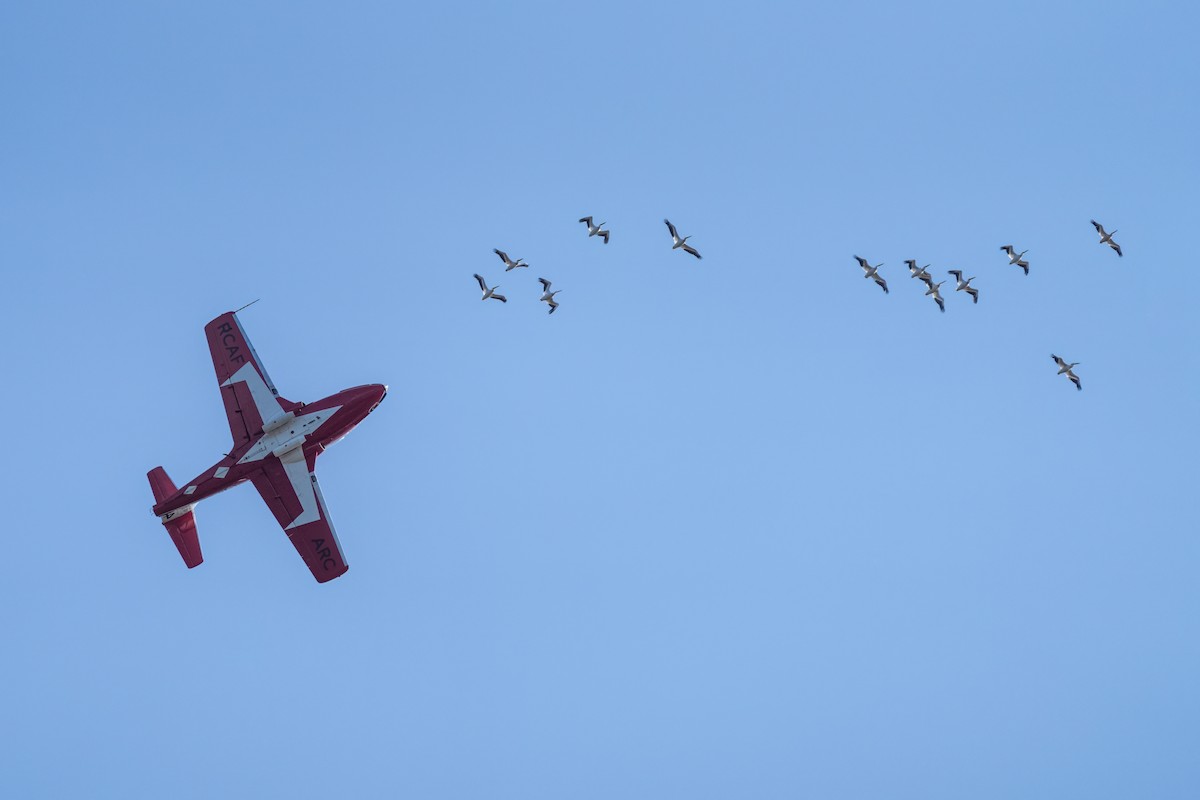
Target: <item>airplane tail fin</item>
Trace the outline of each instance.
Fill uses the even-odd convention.
[[[187,567],[194,568],[203,562],[194,515],[193,506],[189,505],[162,515],[161,520]],[[159,466],[149,471],[147,475],[156,503],[160,503],[176,493],[177,489],[163,468]]]

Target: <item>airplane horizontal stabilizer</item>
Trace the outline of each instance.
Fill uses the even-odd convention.
[[[193,508],[189,505],[162,515],[161,520],[186,565],[190,570],[203,562],[203,557],[198,538],[198,532],[196,527]],[[156,502],[158,504],[177,493],[177,489],[163,468],[160,466],[153,469],[147,474]]]

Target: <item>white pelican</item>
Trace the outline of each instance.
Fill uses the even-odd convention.
[[[965,291],[972,296],[973,303],[978,303],[978,290],[969,286],[970,282],[975,279],[974,277],[963,279],[961,270],[948,270],[948,273],[955,277],[957,282],[956,291]]]
[[[1015,253],[1012,245],[1003,245],[1000,249],[1007,252],[1010,264],[1014,264],[1022,268],[1025,274],[1029,275],[1029,263],[1022,258],[1028,250],[1023,251],[1020,253]]]
[[[1052,358],[1059,368],[1057,374],[1065,374],[1069,380],[1075,384],[1077,390],[1081,390],[1081,383],[1079,378],[1073,373],[1073,367],[1077,366],[1079,362],[1067,363],[1059,356],[1052,354]]]
[[[495,290],[499,288],[499,285],[489,288],[486,284],[483,277],[478,274],[473,274],[478,282],[483,293],[482,300],[495,299],[506,303],[506,297],[502,295],[495,293]]]
[[[927,271],[928,264],[918,269],[915,260],[910,259],[905,261],[909,268],[912,278],[919,278],[928,285],[932,285],[932,277]]]
[[[698,259],[702,258],[699,252],[695,250],[692,246],[686,244],[687,240],[691,238],[691,236],[681,238],[678,234],[675,226],[666,219],[664,219],[664,223],[666,224],[673,239],[673,244],[672,249],[682,249],[686,252],[694,256]]]
[[[540,277],[538,280],[543,286],[543,293],[539,300],[547,303],[550,307],[548,314],[553,314],[559,304],[552,298],[562,290],[557,290],[553,292],[550,291],[551,283],[552,282]]]
[[[609,242],[610,231],[602,230],[602,226],[607,223],[602,222],[598,224],[593,224],[593,218],[590,216],[586,216],[577,221],[587,224],[589,237],[594,236],[599,236],[603,238],[605,244]]]
[[[883,264],[871,266],[866,259],[856,256],[853,257],[864,270],[864,278],[872,278],[883,290],[887,295],[889,292],[886,281],[878,274],[878,270]]]
[[[506,272],[516,268],[526,267],[530,266],[522,259],[518,259],[514,260],[510,259],[507,253],[498,249],[494,249],[493,252],[498,255],[505,264]]]
[[[1112,240],[1112,235],[1116,233],[1116,229],[1112,233],[1107,233],[1102,225],[1094,220],[1091,220],[1091,224],[1094,226],[1100,237],[1100,244],[1106,244],[1114,250],[1118,256],[1123,256],[1122,249],[1116,242]]]
[[[940,310],[944,313],[945,308],[943,299],[940,294],[939,287],[945,283],[945,281],[934,284],[931,283],[928,289],[925,293],[926,297],[932,295]]]

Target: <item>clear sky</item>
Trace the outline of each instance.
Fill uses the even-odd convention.
[[[1194,798],[1200,794],[1200,527],[1195,502],[1198,380],[1195,247],[1200,118],[1199,14],[1187,3],[600,3],[36,3],[0,7],[0,268],[4,277],[4,607],[0,771],[6,797],[823,798]],[[214,316],[261,297],[241,321],[284,396],[309,401],[369,381],[392,387],[382,407],[321,460],[318,474],[352,570],[318,586],[249,484],[207,501],[196,512],[206,564],[188,572],[155,517],[145,471],[160,464],[181,483],[218,460],[230,441],[202,330]],[[943,315],[905,271],[904,258],[977,276],[980,304],[948,291]],[[664,215],[693,237],[702,262],[670,248]],[[884,262],[890,296],[863,279],[853,255]],[[1051,352],[1080,363],[1081,393],[1055,372]],[[480,302],[474,271],[501,285],[509,303]],[[1116,229],[1125,258],[1098,244],[1089,218]],[[563,289],[556,314],[537,302],[539,275]],[[504,275],[493,246],[529,260],[533,268]],[[608,221],[612,243],[587,238],[578,217]],[[1029,249],[1027,278],[997,248]]]

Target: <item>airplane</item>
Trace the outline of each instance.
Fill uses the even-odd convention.
[[[204,327],[234,444],[226,457],[178,489],[160,465],[147,473],[155,501],[152,512],[160,518],[189,570],[203,563],[194,514],[197,502],[249,480],[256,488],[317,581],[324,584],[349,570],[315,475],[315,460],[329,446],[343,437],[377,407],[387,394],[387,385],[373,384],[351,388],[312,403],[295,402],[281,398],[234,312],[225,312]]]

